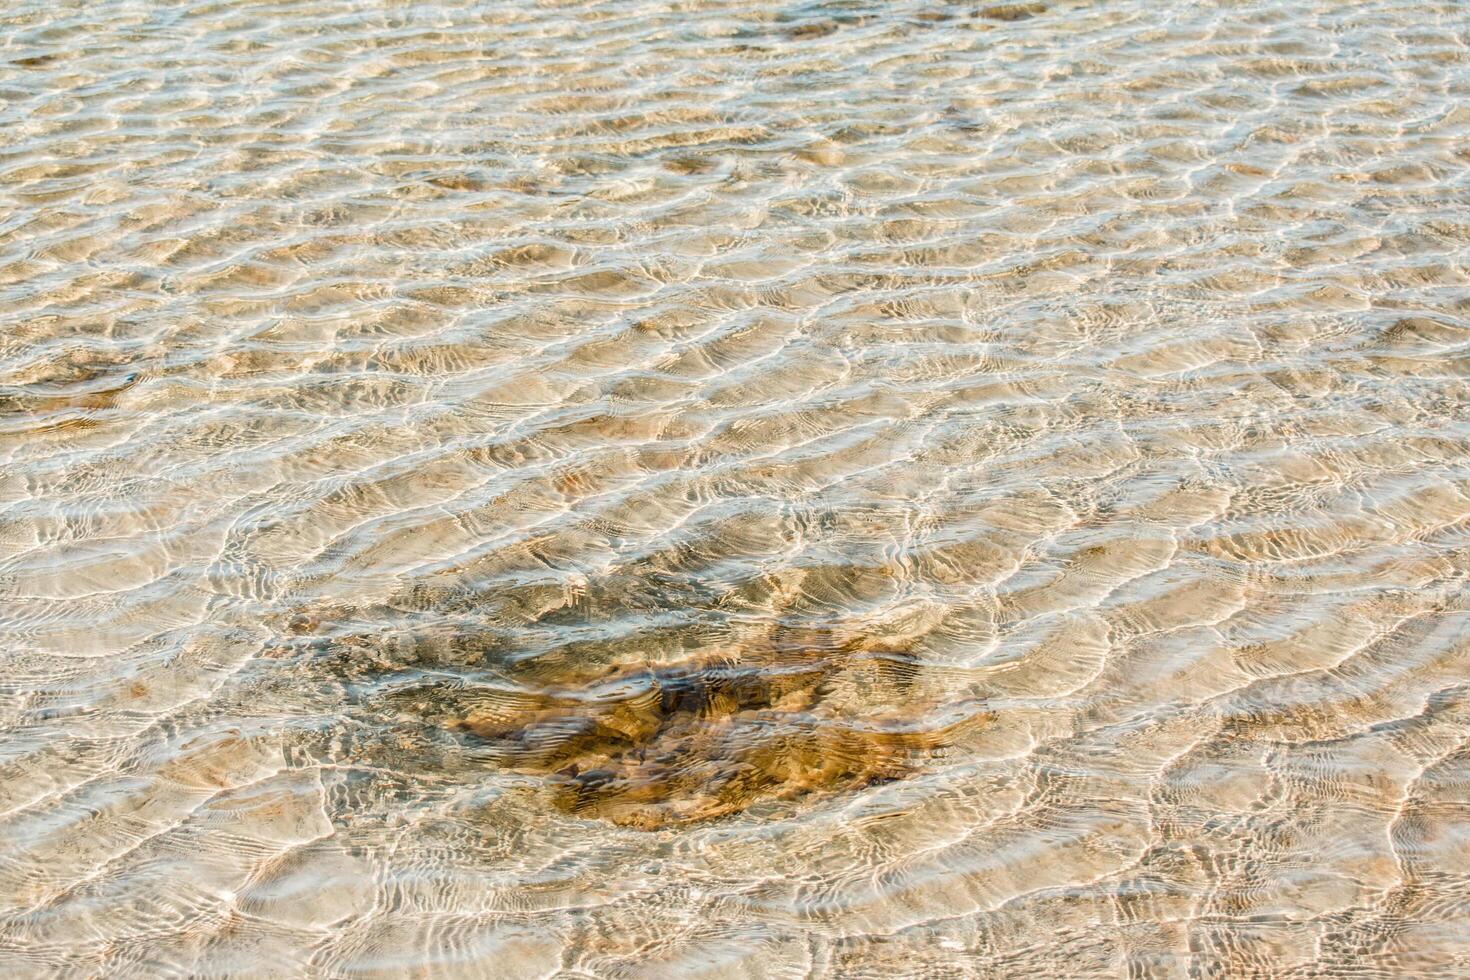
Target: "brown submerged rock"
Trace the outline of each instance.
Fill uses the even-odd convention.
[[[540,799],[568,814],[651,830],[733,815],[764,801],[852,792],[918,774],[949,746],[961,747],[993,718],[970,672],[921,660],[912,649],[934,624],[923,607],[879,621],[793,625],[782,621],[825,599],[880,593],[889,580],[879,569],[801,569],[764,573],[725,588],[704,590],[664,574],[651,558],[633,573],[609,574],[565,588],[535,585],[479,591],[418,583],[382,607],[305,606],[281,619],[281,642],[265,655],[298,661],[300,667],[347,682],[369,726],[410,726],[441,751],[463,751],[455,765],[486,763],[533,779]],[[524,640],[590,621],[670,605],[674,597],[705,622],[623,632],[608,639],[542,645]]]
[[[499,763],[518,772],[545,776],[555,805],[564,811],[645,830],[726,816],[768,798],[791,798],[812,792],[851,790],[899,779],[915,772],[929,755],[985,719],[976,712],[936,730],[914,725],[933,716],[934,706],[905,704],[918,665],[905,655],[869,652],[804,653],[767,651],[757,655],[707,655],[657,667],[622,668],[590,683],[537,692],[484,692],[453,726],[485,741]]]

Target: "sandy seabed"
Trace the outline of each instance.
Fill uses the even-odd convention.
[[[1458,0],[891,2],[17,0],[0,9],[0,972],[7,977],[1245,977],[1470,976],[1470,8]]]

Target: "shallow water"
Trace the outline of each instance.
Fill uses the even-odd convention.
[[[1218,2],[503,2],[22,0],[0,12],[0,957],[5,975],[782,977],[1470,975],[1470,8],[1459,2]]]

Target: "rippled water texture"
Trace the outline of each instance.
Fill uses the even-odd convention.
[[[0,11],[0,964],[4,976],[665,977],[1470,976],[1470,9],[1460,0],[893,2],[19,0]]]

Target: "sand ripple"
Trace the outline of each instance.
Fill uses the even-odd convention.
[[[0,13],[0,971],[7,976],[1297,976],[1470,974],[1470,21],[1463,2],[1019,2],[500,2],[20,0]]]

